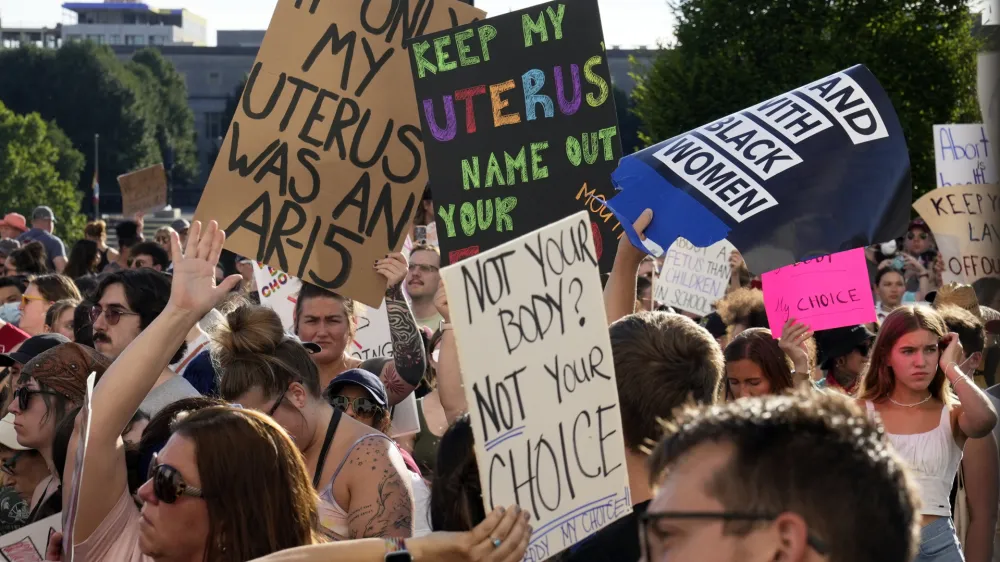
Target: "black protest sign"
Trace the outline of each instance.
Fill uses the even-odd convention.
[[[583,209],[591,210],[592,227],[603,272],[610,269],[621,227],[603,202],[612,189],[610,175],[622,155],[597,0],[577,0],[542,4],[450,30],[417,38],[409,47],[431,182],[443,263],[452,263],[503,243]]]
[[[618,393],[590,218],[583,211],[442,270],[473,429],[485,509],[516,503],[532,514],[534,529],[525,560],[542,561],[577,543],[631,512]]]
[[[483,12],[454,0],[412,2],[405,0],[279,0],[231,125],[195,215],[201,221],[215,219],[227,233],[227,248],[308,282],[376,307],[382,303],[385,283],[372,268],[373,261],[401,248],[427,179],[418,112],[413,100],[413,83],[403,42],[419,35],[448,28],[484,16]]]
[[[859,65],[816,81],[653,146],[624,158],[612,177],[620,192],[610,203],[634,245],[642,245],[630,226],[645,208],[653,208],[654,218],[645,235],[664,249],[680,235],[701,248],[726,238],[741,252],[752,271],[763,272],[808,259],[895,238],[905,232],[912,198],[909,160],[902,129],[887,95],[869,70]]]

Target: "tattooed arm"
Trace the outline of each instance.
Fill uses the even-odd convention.
[[[350,503],[347,507],[348,517],[349,539],[380,537],[410,538],[413,532],[414,501],[409,473],[397,448],[392,442],[382,437],[373,436],[361,442],[352,452],[347,465],[350,469]]]
[[[426,358],[424,344],[415,320],[402,291],[402,282],[406,274],[406,259],[400,254],[396,253],[379,262],[376,268],[386,276],[389,282],[385,295],[385,304],[390,327],[390,332],[393,349],[393,360],[385,364],[379,374],[386,387],[390,406],[397,404],[407,397],[421,381],[426,369]]]

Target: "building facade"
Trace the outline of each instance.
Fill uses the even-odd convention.
[[[89,40],[102,45],[136,47],[174,45],[207,46],[208,42],[207,21],[185,9],[155,9],[143,3],[107,0],[103,3],[65,3],[63,8],[77,15],[77,23],[62,26],[63,41]]]

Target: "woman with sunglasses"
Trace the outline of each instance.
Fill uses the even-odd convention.
[[[19,444],[37,450],[45,461],[50,473],[48,478],[39,484],[31,500],[31,511],[28,522],[32,523],[61,511],[62,499],[60,488],[59,472],[54,462],[53,453],[56,429],[84,399],[87,378],[91,372],[103,373],[111,361],[92,349],[73,343],[64,343],[39,354],[24,365],[16,382],[10,410],[14,415],[14,425]]]
[[[413,497],[407,470],[399,451],[389,438],[332,407],[321,395],[318,371],[306,348],[294,338],[285,334],[280,319],[272,309],[255,306],[244,306],[230,313],[226,323],[217,327],[213,335],[212,357],[220,376],[220,392],[223,398],[266,413],[284,427],[301,450],[312,478],[312,485],[320,494],[320,524],[325,535],[333,540],[375,536],[410,537],[413,530]],[[349,518],[350,512],[367,515]],[[368,409],[358,401],[358,408]]]
[[[144,503],[140,512],[129,494],[121,433],[190,328],[235,287],[240,277],[232,276],[216,287],[213,273],[226,237],[213,220],[203,234],[200,221],[192,224],[184,256],[176,235],[171,236],[175,267],[169,305],[115,361],[94,390],[88,447],[85,455],[74,541],[78,560],[144,562],[154,559],[242,562],[283,549],[316,543],[316,497],[302,458],[286,433],[266,415],[236,407],[208,407],[178,420],[167,443],[151,463],[150,478],[138,491]],[[376,540],[344,542],[322,552],[330,559],[382,561],[389,550],[408,549],[430,560],[476,560],[511,562],[522,559],[528,537],[526,519],[516,519],[513,508],[468,534],[430,537],[412,542]],[[280,404],[299,400],[292,391]],[[71,444],[66,458],[75,459],[75,445]]]
[[[825,377],[818,382],[817,387],[835,389],[849,395],[853,395],[861,375],[868,365],[870,348],[875,336],[863,324],[827,330],[818,331],[815,336],[820,355],[820,366],[826,373]]]
[[[894,448],[916,477],[921,504],[922,525],[920,550],[915,562],[959,561],[963,558],[951,518],[950,494],[967,439],[987,436],[997,421],[997,415],[987,397],[975,384],[958,363],[963,353],[957,334],[949,333],[941,316],[930,307],[909,305],[896,308],[883,322],[871,352],[871,360],[861,380],[858,396],[872,416],[877,413]]]
[[[942,257],[935,247],[934,237],[925,221],[919,217],[910,222],[908,229],[903,241],[903,248],[904,270],[906,279],[907,291],[918,294],[918,300],[923,300],[923,296],[928,292],[935,290],[941,286],[944,266]]]
[[[70,278],[59,274],[49,274],[36,277],[30,279],[28,286],[22,297],[20,309],[21,317],[18,328],[32,336],[45,333],[46,319],[46,314],[53,303],[64,299],[83,300],[76,286]]]

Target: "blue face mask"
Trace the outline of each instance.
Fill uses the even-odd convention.
[[[12,303],[7,303],[0,307],[0,320],[12,324],[17,325],[21,318],[20,302],[10,302]]]

